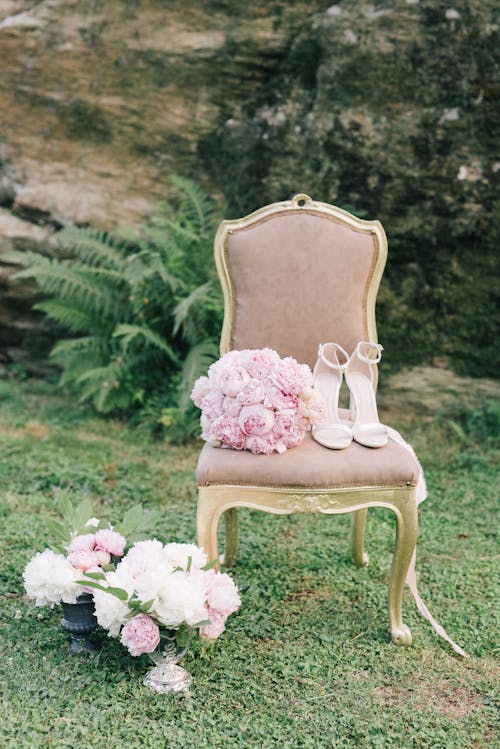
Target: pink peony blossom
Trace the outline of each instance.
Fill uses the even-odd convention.
[[[273,427],[275,419],[273,412],[264,406],[259,404],[248,406],[244,406],[241,411],[239,417],[238,422],[241,429],[246,435],[261,436],[271,431]]]
[[[91,551],[95,548],[95,534],[84,534],[80,535],[74,536],[71,542],[68,547],[68,552]]]
[[[276,388],[271,382],[266,384],[266,394],[264,404],[269,407],[279,410],[282,409],[297,409],[298,405],[298,398],[296,394],[284,392]]]
[[[198,378],[194,385],[193,389],[191,393],[191,398],[197,407],[200,408],[204,397],[207,395],[210,390],[210,385],[209,378],[205,376]]]
[[[224,415],[231,417],[238,417],[242,407],[242,403],[237,398],[226,396],[222,403],[222,410]]]
[[[208,577],[207,594],[207,604],[210,610],[214,611],[227,617],[238,609],[241,604],[241,600],[238,594],[238,590],[232,578],[226,573],[213,573]]]
[[[297,395],[307,386],[312,384],[312,374],[310,369],[307,365],[301,364],[291,357],[286,357],[275,366],[270,373],[269,380],[276,388],[284,393],[289,393]]]
[[[96,559],[97,564],[100,566],[105,565],[109,565],[111,561],[111,556],[109,552],[97,548],[94,552]]]
[[[215,387],[225,395],[235,397],[246,383],[249,379],[249,375],[243,367],[237,366],[232,366],[228,365],[223,367],[217,374],[215,378]]]
[[[271,435],[266,435],[262,437],[250,435],[246,439],[244,449],[248,450],[257,454],[271,454],[275,449],[275,443]]]
[[[208,418],[212,419],[216,418],[222,414],[222,405],[224,398],[223,393],[212,389],[203,399],[202,404],[202,408],[203,412]]]
[[[114,556],[120,557],[123,555],[126,543],[126,539],[122,535],[115,531],[111,530],[99,530],[95,535],[96,547],[95,545],[96,550],[100,550],[105,551]]]
[[[85,551],[77,551],[69,553],[68,559],[71,565],[76,568],[85,571],[89,570],[94,567],[98,565],[97,557],[95,552],[91,551]]]
[[[160,630],[157,624],[152,618],[145,614],[139,614],[127,622],[122,629],[121,634],[120,641],[129,651],[132,656],[139,656],[145,653],[149,653],[154,651],[160,642]]]
[[[262,380],[268,377],[271,371],[279,362],[280,358],[276,351],[268,348],[260,350],[250,350],[245,352],[245,365],[250,377]]]
[[[285,409],[287,410],[278,411],[275,415],[275,422],[273,426],[273,435],[278,438],[282,437],[287,434],[290,434],[296,425],[296,418],[295,420],[296,412],[292,409]]]
[[[231,350],[208,368],[208,377],[199,379],[193,389],[192,398],[196,405],[201,406],[201,420],[202,438],[211,445],[250,450],[256,453],[269,454],[275,451],[282,453],[288,448],[299,445],[312,424],[321,421],[325,412],[322,400],[312,387],[312,373],[307,365],[301,364],[291,357],[280,358],[277,352],[271,349],[251,350]]]
[[[299,398],[298,405],[298,410],[300,415],[307,418],[313,423],[320,423],[325,417],[325,404],[323,398],[315,391],[311,388],[312,393],[307,393],[307,387],[303,393],[307,394],[308,398],[304,398],[302,393]]]
[[[245,406],[263,403],[266,392],[264,383],[258,379],[250,378],[246,384],[241,389],[235,398],[240,404]]]
[[[246,436],[242,431],[239,425],[239,420],[223,415],[213,421],[212,427],[213,433],[216,439],[220,440],[224,445],[239,450],[244,448]]]
[[[205,625],[201,628],[201,636],[208,639],[217,639],[225,629],[225,625],[226,617],[223,615],[209,609],[208,616],[211,624]]]

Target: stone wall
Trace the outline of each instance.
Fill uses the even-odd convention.
[[[34,287],[11,282],[12,269],[1,263],[1,255],[12,248],[35,248],[50,252],[53,231],[68,222],[110,229],[120,226],[139,227],[159,202],[169,197],[169,177],[173,172],[196,179],[223,200],[220,191],[199,165],[198,141],[218,127],[239,104],[253,95],[273,75],[304,18],[329,3],[276,0],[248,4],[225,1],[155,0],[0,0],[0,57],[3,61],[0,88],[0,346],[3,358],[18,357],[24,334],[38,320],[29,312]]]
[[[140,226],[159,201],[169,196],[169,176],[175,172],[195,179],[227,206],[227,217],[243,214],[267,202],[304,192],[384,223],[389,239],[389,261],[379,299],[379,332],[394,365],[446,357],[461,371],[495,375],[499,364],[495,344],[499,290],[494,285],[498,242],[499,116],[499,30],[493,0],[390,0],[378,5],[357,0],[337,2],[278,0],[248,4],[220,1],[58,0],[0,0],[0,53],[5,62],[0,81],[0,248],[34,245],[50,253],[54,229],[71,222],[102,227]],[[0,272],[0,351],[22,335],[31,288],[13,286],[5,266]]]

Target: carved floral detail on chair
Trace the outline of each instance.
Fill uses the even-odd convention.
[[[339,504],[339,500],[334,498],[329,494],[322,494],[308,495],[296,494],[294,495],[287,495],[283,498],[279,500],[279,505],[293,512],[312,513],[319,512],[323,512]]]

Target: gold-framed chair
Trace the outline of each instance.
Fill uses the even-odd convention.
[[[375,301],[387,254],[386,236],[380,222],[362,220],[341,209],[300,194],[288,201],[270,204],[241,219],[222,222],[215,237],[215,260],[224,295],[225,313],[220,346],[221,355],[232,349],[274,348],[282,356],[289,355],[313,367],[319,342],[336,341],[350,354],[360,340],[376,342]],[[344,450],[329,450],[313,440],[309,432],[301,445],[282,454],[262,455],[204,445],[196,469],[198,485],[197,540],[211,559],[218,559],[218,527],[222,514],[225,519],[225,553],[219,560],[228,567],[234,564],[237,545],[237,508],[251,508],[278,515],[296,513],[352,514],[351,553],[354,563],[359,567],[369,564],[364,548],[366,514],[369,507],[384,507],[393,511],[398,521],[389,587],[388,606],[392,642],[410,646],[412,633],[402,620],[403,587],[418,535],[416,489],[419,467],[412,453],[391,438],[385,447],[373,449],[354,443]]]

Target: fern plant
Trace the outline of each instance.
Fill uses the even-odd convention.
[[[12,253],[8,259],[23,266],[16,278],[34,278],[45,298],[34,306],[69,332],[54,346],[50,358],[63,368],[60,383],[77,389],[82,401],[91,401],[99,412],[143,410],[143,414],[166,425],[175,439],[183,439],[193,432],[198,420],[188,398],[193,382],[217,356],[223,305],[212,257],[212,241],[218,218],[213,203],[201,189],[186,179],[177,176],[172,180],[178,191],[177,206],[162,204],[142,236],[131,234],[116,235],[88,228],[67,227],[58,234],[59,248],[55,257],[48,258],[32,252]]]

